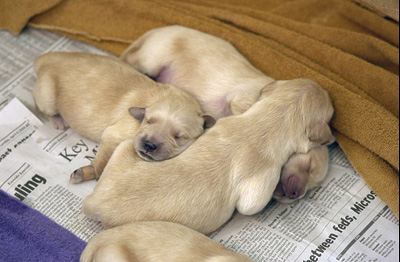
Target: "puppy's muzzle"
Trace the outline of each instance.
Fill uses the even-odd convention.
[[[153,152],[158,148],[157,145],[153,144],[151,141],[147,140],[147,142],[146,140],[144,144],[144,148],[148,154],[148,152],[152,153]]]
[[[299,180],[296,176],[292,176],[284,182],[280,181],[276,188],[273,195],[279,199],[285,199],[286,197],[285,203],[289,203],[302,197],[302,191],[299,184]]]
[[[286,196],[290,199],[298,199],[300,196],[299,188],[298,183],[298,178],[295,176],[291,176],[288,180],[288,181],[286,185],[285,190]]]
[[[164,160],[166,156],[163,156],[163,152],[162,147],[163,147],[163,143],[157,143],[154,139],[150,139],[146,136],[141,139],[140,144],[137,151],[140,155],[143,158],[148,161],[157,161]]]

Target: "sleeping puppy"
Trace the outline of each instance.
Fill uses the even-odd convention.
[[[243,113],[251,107],[259,98],[260,89],[275,81],[257,69],[227,41],[201,32],[196,30],[179,26],[168,26],[149,31],[130,46],[121,56],[121,60],[129,64],[139,71],[162,83],[168,83],[185,90],[197,99],[205,112],[217,119]]]
[[[79,133],[95,141],[101,142],[98,154],[91,166],[84,167],[72,173],[71,182],[76,183],[81,181],[100,177],[103,170],[109,158],[118,144],[128,138],[134,138],[136,142],[134,148],[137,154],[146,161],[160,161],[174,157],[182,152],[196,139],[204,132],[204,126],[209,127],[215,122],[211,117],[204,116],[198,103],[193,97],[180,89],[167,85],[156,83],[119,60],[115,58],[85,53],[65,53],[57,52],[45,54],[35,60],[34,67],[37,77],[37,82],[34,88],[33,95],[37,108],[54,124],[55,128],[64,129],[69,126]]]
[[[253,261],[244,255],[230,251],[220,243],[216,242],[197,232],[178,224],[166,222],[136,222],[104,231],[97,235],[90,241],[82,254],[80,261],[83,262],[183,262],[249,262]]]
[[[200,103],[205,112],[217,119],[232,115],[242,114],[258,100],[260,91],[265,86],[274,80],[253,67],[247,59],[242,55],[229,43],[219,38],[191,29],[180,26],[168,26],[150,31],[136,41],[122,54],[121,59],[141,72],[146,74],[160,82],[172,84],[185,90],[194,96]],[[278,201],[287,202],[283,199],[295,200],[302,197],[307,190],[315,187],[327,176],[328,159],[317,155],[329,150],[326,148],[298,156],[292,156],[298,160],[290,162],[284,169],[299,169],[300,173],[290,173],[298,180],[308,180],[308,183],[292,183],[290,195],[284,194],[284,198],[278,197]],[[315,166],[312,172],[307,172],[308,168],[302,168],[310,163],[310,158]],[[287,179],[282,178],[282,183],[286,185]],[[334,138],[326,144],[334,143]]]
[[[327,146],[321,146],[311,150],[306,154],[295,154],[290,157],[288,161],[282,169],[280,181],[274,193],[273,197],[280,202],[288,204],[304,197],[308,191],[314,189],[322,183],[328,171],[329,155],[329,151]]]
[[[304,153],[331,140],[332,134],[328,124],[333,114],[333,109],[328,95],[316,82],[306,79],[299,79],[288,81],[277,81],[263,89],[259,101],[243,114],[220,119],[213,128],[208,131],[180,155],[167,161],[150,163],[138,160],[137,156],[131,149],[134,145],[134,140],[128,140],[121,143],[115,151],[92,194],[83,201],[83,212],[91,218],[102,222],[105,227],[109,228],[137,221],[168,221],[181,224],[205,234],[214,231],[226,222],[232,215],[236,208],[243,215],[252,215],[261,211],[270,200],[279,181],[282,167],[295,152]]]

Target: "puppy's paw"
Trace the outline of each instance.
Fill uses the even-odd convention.
[[[82,168],[75,170],[71,175],[69,180],[71,184],[78,184],[82,182],[83,180],[83,173]]]
[[[65,130],[70,126],[66,122],[60,115],[56,115],[51,117],[50,120],[52,123],[55,129],[64,130]]]

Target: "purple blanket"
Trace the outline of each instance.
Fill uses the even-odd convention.
[[[29,207],[23,203],[0,190],[0,262],[32,262],[36,261],[41,262],[78,262],[81,254],[86,245],[86,243],[39,212]]]

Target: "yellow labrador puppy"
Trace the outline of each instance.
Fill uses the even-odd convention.
[[[235,209],[245,215],[252,215],[261,211],[271,199],[279,181],[282,167],[295,152],[304,153],[331,140],[332,134],[328,124],[333,114],[333,109],[328,95],[316,82],[306,79],[299,79],[288,81],[278,81],[264,88],[259,101],[243,114],[220,119],[215,126],[202,136],[190,147],[180,155],[167,161],[150,163],[138,160],[137,156],[131,149],[134,144],[133,140],[124,141],[118,147],[109,162],[93,193],[83,201],[83,212],[91,218],[102,222],[105,227],[113,227],[137,221],[167,221],[179,223],[202,233],[210,233],[225,223],[232,215]]]
[[[64,129],[69,126],[79,133],[95,141],[101,142],[98,154],[91,166],[84,167],[74,172],[71,177],[71,182],[78,183],[87,179],[99,178],[109,158],[118,144],[128,138],[135,138],[135,144],[134,149],[141,158],[147,161],[160,161],[174,157],[182,152],[202,134],[205,126],[211,126],[215,120],[203,114],[200,106],[194,98],[182,90],[169,85],[160,84],[153,81],[117,59],[110,57],[84,53],[70,53],[56,52],[42,55],[35,60],[34,67],[37,77],[37,82],[34,88],[33,95],[37,108],[53,123],[56,128]]]
[[[168,26],[150,31],[136,41],[122,54],[121,59],[159,82],[172,84],[185,90],[194,96],[200,103],[205,113],[213,116],[217,119],[227,116],[241,114],[250,108],[259,98],[260,90],[274,80],[257,69],[229,43],[219,38],[191,29],[180,26]],[[326,177],[328,168],[329,160],[326,156],[328,150],[326,146],[318,150],[297,156],[293,156],[292,161],[286,164],[284,170],[296,170],[300,172],[291,172],[292,179],[282,177],[281,186],[277,190],[277,199],[282,202],[290,202],[304,196],[307,190],[318,186],[321,181]],[[334,143],[334,138],[326,144]],[[314,168],[309,168],[311,161]]]
[[[81,257],[81,262],[190,262],[249,262],[253,261],[244,255],[230,251],[220,243],[216,242],[197,232],[178,224],[166,222],[136,222],[104,231],[94,237],[88,244]]]
[[[274,193],[273,197],[280,202],[288,204],[304,197],[308,191],[318,187],[323,181],[328,172],[329,154],[328,146],[321,146],[311,150],[306,154],[295,154],[290,157],[288,161],[282,169],[280,181]]]
[[[129,64],[139,71],[162,83],[168,83],[181,88],[194,96],[199,102],[205,112],[217,119],[242,113],[249,109],[259,98],[260,89],[275,81],[257,69],[227,41],[201,32],[193,29],[175,25],[155,29],[148,32],[132,44],[121,56],[121,60]]]

